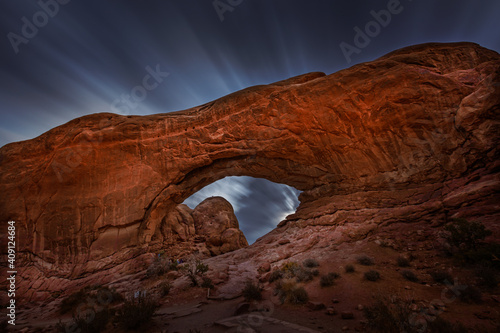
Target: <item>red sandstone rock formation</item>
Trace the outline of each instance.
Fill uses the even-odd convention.
[[[164,247],[175,247],[179,243],[186,242],[191,243],[196,242],[205,244],[197,249],[193,248],[191,252],[199,252],[209,255],[218,255],[239,249],[249,245],[243,233],[239,228],[239,224],[234,212],[232,205],[225,199],[221,197],[212,197],[203,201],[193,210],[183,204],[178,205],[173,211],[163,218],[153,238],[154,242],[161,242]]]
[[[179,206],[187,197],[207,185],[226,176],[255,176],[290,185],[302,191],[300,208],[282,226],[334,226],[339,239],[353,240],[362,238],[380,225],[396,222],[414,222],[441,223],[450,217],[464,217],[482,221],[497,234],[499,179],[500,55],[471,43],[417,45],[399,50],[378,59],[330,75],[311,73],[268,85],[252,87],[185,111],[147,116],[123,116],[112,114],[96,114],[75,119],[32,140],[5,145],[0,151],[0,220],[4,229],[7,220],[16,220],[18,229],[19,254],[25,256],[24,264],[33,265],[41,272],[59,278],[73,278],[115,266],[161,246],[174,236],[181,240],[188,239],[196,227],[198,214],[203,215],[201,208],[192,215],[186,207]]]
[[[243,247],[248,246],[248,242],[239,227],[238,221],[231,205],[227,200],[221,197],[211,197],[200,203],[194,210],[192,214],[197,234],[205,237],[207,247],[212,255],[217,255],[236,250]]]

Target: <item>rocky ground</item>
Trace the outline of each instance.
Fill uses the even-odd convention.
[[[336,226],[280,227],[248,247],[204,260],[210,268],[206,275],[211,278],[216,287],[208,293],[208,289],[190,286],[189,278],[176,270],[159,276],[148,276],[143,272],[125,277],[108,285],[119,292],[129,296],[136,290],[147,290],[149,297],[158,297],[161,306],[143,332],[218,332],[320,332],[365,331],[367,322],[362,310],[380,298],[409,300],[413,305],[411,312],[430,322],[438,316],[452,322],[460,321],[474,332],[493,332],[500,319],[498,288],[481,288],[482,298],[480,303],[466,303],[453,294],[453,286],[436,283],[429,273],[435,270],[443,270],[451,276],[453,285],[479,286],[481,282],[475,275],[473,269],[463,265],[445,254],[446,242],[441,238],[442,226],[432,226],[426,223],[395,223],[378,229],[360,240],[339,243],[334,237]],[[309,302],[301,305],[282,304],[274,291],[277,281],[269,282],[270,273],[288,262],[302,263],[306,259],[315,259],[318,263],[319,275],[310,281],[302,283],[309,296]],[[43,306],[33,304],[19,314],[18,330],[25,332],[50,332],[61,316],[58,312],[59,304],[64,296],[46,301]],[[263,300],[246,302],[241,292],[248,279],[260,283],[263,289]],[[320,287],[321,276],[335,271],[341,275],[332,286]],[[381,279],[374,282],[364,279],[364,273],[370,270],[379,271]],[[173,285],[167,296],[161,297],[160,285],[167,280]],[[406,279],[401,274],[405,269],[414,272],[418,280],[413,282]],[[366,266],[359,263],[358,258],[363,255],[373,258],[373,265]],[[401,256],[409,260],[409,267],[399,267],[398,260]],[[345,267],[350,264],[354,266],[354,272],[347,273]],[[108,332],[120,332],[118,328],[109,327]],[[72,319],[67,313],[62,320]]]

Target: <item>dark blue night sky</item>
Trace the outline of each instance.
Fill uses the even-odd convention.
[[[3,0],[0,5],[2,38],[0,72],[0,147],[10,142],[33,138],[52,128],[79,116],[99,112],[110,112],[139,115],[175,111],[199,105],[252,85],[270,83],[307,72],[320,71],[329,74],[357,63],[374,59],[396,49],[413,44],[435,42],[471,41],[500,52],[500,2],[496,0],[463,1],[415,0],[352,1],[302,0],[158,0],[140,1],[56,0],[24,1]],[[242,227],[250,242],[272,228],[289,210],[293,190],[249,178],[233,178],[214,185],[212,193],[225,193],[235,207]],[[159,71],[158,80],[148,82],[148,90],[144,89],[143,79],[151,71]],[[255,217],[255,209],[248,209],[252,204],[264,206]],[[355,39],[357,27],[367,36]],[[190,203],[201,200],[200,195]],[[240,187],[243,193],[233,192]]]

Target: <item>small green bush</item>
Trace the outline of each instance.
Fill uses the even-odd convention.
[[[367,327],[374,332],[395,333],[401,332],[399,323],[398,323],[401,319],[397,317],[393,309],[389,307],[389,302],[379,299],[372,305],[366,307],[362,310],[367,321]],[[408,317],[412,313],[408,312]]]
[[[313,280],[314,276],[314,274],[312,270],[308,269],[300,268],[301,269],[297,269],[294,273],[295,279],[296,277],[297,282],[307,282]]]
[[[320,280],[320,285],[322,288],[327,287],[334,285],[336,279],[340,278],[340,275],[337,273],[331,272],[327,274],[322,276]]]
[[[495,269],[500,270],[500,243],[488,243],[480,245],[482,246],[475,250],[467,250],[459,251],[454,254],[454,257],[459,260],[462,264],[467,265],[475,265],[478,263],[487,263]]]
[[[302,264],[304,267],[311,268],[318,267],[319,265],[318,261],[314,259],[309,259],[311,258],[304,260]]]
[[[256,300],[257,301],[262,299],[262,289],[258,284],[248,280],[246,283],[242,293],[244,297],[247,302],[250,301]]]
[[[467,286],[464,290],[460,290],[460,294],[459,296],[460,300],[466,303],[481,303],[482,299],[482,294],[480,289],[474,286]]]
[[[146,272],[146,277],[150,278],[153,277],[157,276],[161,276],[168,272],[172,270],[177,270],[177,263],[172,261],[167,257],[163,256],[156,256],[155,258],[147,269]]]
[[[345,272],[348,273],[354,273],[355,271],[355,266],[351,264],[347,264],[345,267]]]
[[[358,263],[365,266],[369,266],[374,265],[374,259],[366,255],[361,255],[356,258]]]
[[[101,306],[106,306],[111,304],[115,304],[123,301],[123,296],[115,290],[105,286],[92,285],[94,286],[87,286],[74,293],[63,299],[59,306],[59,310],[60,314],[64,314],[69,312],[73,312],[81,303],[90,301],[90,303],[97,304]]]
[[[462,218],[454,219],[453,222],[445,226],[445,230],[447,233],[445,237],[450,244],[458,249],[462,248],[465,249],[470,249],[477,250],[478,247],[486,237],[492,234],[491,230],[486,229],[482,223],[476,222],[470,222]]]
[[[282,278],[283,278],[283,272],[280,270],[276,270],[272,272],[269,277],[269,282],[273,282],[278,280]]]
[[[171,283],[168,281],[164,281],[159,285],[160,289],[160,293],[162,297],[167,296],[169,294],[171,287]]]
[[[282,265],[281,270],[283,273],[283,277],[286,278],[290,278],[294,277],[297,270],[301,269],[300,265],[294,262],[286,262],[286,263]]]
[[[407,258],[403,256],[399,256],[397,260],[397,265],[400,267],[408,267],[410,266],[410,262]]]
[[[429,273],[435,282],[442,284],[451,283],[453,283],[453,279],[451,275],[446,271],[442,270],[437,270],[429,272]]]
[[[141,327],[150,321],[159,306],[156,301],[148,297],[142,296],[137,297],[139,298],[132,298],[126,301],[118,311],[117,320],[118,324],[123,328],[127,330],[135,330]]]
[[[415,273],[413,271],[409,270],[403,270],[402,269],[401,274],[406,280],[413,282],[418,282],[419,280]]]
[[[419,320],[420,316],[415,317],[416,313],[411,310],[412,301],[398,299],[391,301],[380,297],[375,303],[364,308],[363,312],[367,322],[367,327],[370,332],[398,333],[402,332],[411,333],[419,333],[423,332],[432,333],[466,333],[467,331],[463,325],[451,323],[439,317],[434,320],[426,320],[423,322]]]
[[[319,271],[317,269],[313,270],[301,266],[294,262],[287,262],[283,264],[280,270],[273,271],[270,276],[269,279],[270,282],[273,282],[279,279],[285,278],[286,279],[295,278],[299,282],[307,282],[312,280],[315,276],[319,275]]]
[[[306,303],[309,299],[308,295],[305,289],[301,286],[297,286],[296,282],[292,279],[287,279],[283,280],[279,280],[276,284],[276,287],[275,291],[279,298],[282,303],[288,302],[294,304],[302,304]]]
[[[200,284],[198,280],[200,278],[204,279],[203,278],[205,273],[209,270],[209,266],[198,259],[192,259],[187,262],[181,266],[182,271],[184,272],[186,276],[188,276],[191,281],[191,285],[194,287],[199,286]]]
[[[374,270],[370,270],[364,273],[364,278],[369,281],[373,281],[374,282],[380,280],[380,274],[378,271]]]
[[[202,280],[201,286],[202,288],[206,288],[213,289],[214,287],[212,279],[211,279],[207,277],[203,277]]]
[[[303,287],[299,287],[294,289],[293,289],[290,295],[289,294],[289,299],[290,303],[295,304],[304,304],[308,302],[309,301],[309,297],[306,291]]]

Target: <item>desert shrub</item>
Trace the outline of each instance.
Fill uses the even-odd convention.
[[[248,280],[246,283],[242,293],[246,301],[258,300],[262,300],[262,295],[261,288],[258,284]]]
[[[81,303],[85,302],[93,304],[98,304],[102,306],[106,306],[111,304],[115,304],[123,301],[123,296],[115,290],[110,288],[106,286],[87,286],[74,293],[63,299],[59,306],[59,312],[63,314],[74,311]]]
[[[163,281],[159,286],[161,296],[163,297],[168,295],[170,291],[171,287],[171,283],[168,281]]]
[[[177,264],[176,262],[172,262],[168,257],[162,256],[157,256],[151,263],[147,269],[146,272],[146,276],[149,278],[157,276],[161,276],[170,271],[171,270],[176,270],[177,268]]]
[[[402,332],[411,333],[419,333],[423,332],[434,333],[464,333],[468,331],[460,324],[453,324],[439,317],[432,321],[428,320],[421,321],[419,316],[411,310],[412,302],[408,300],[395,299],[392,302],[383,298],[379,298],[375,303],[364,308],[363,312],[367,322],[367,327],[370,332],[398,333]]]
[[[373,282],[377,281],[381,278],[379,272],[375,270],[370,270],[364,273],[364,278],[369,281],[373,281]]]
[[[302,287],[298,287],[294,289],[293,289],[290,295],[289,296],[289,302],[295,304],[304,304],[308,302],[309,301],[309,297],[306,290]]]
[[[480,289],[474,286],[468,286],[462,290],[460,290],[460,294],[459,296],[460,300],[466,303],[480,303],[482,300],[482,294]]]
[[[290,278],[295,276],[295,272],[301,268],[297,263],[293,262],[287,262],[281,267],[281,271],[283,272],[283,277],[286,278]]]
[[[174,260],[169,263],[169,268],[168,266],[169,271],[177,271],[179,268],[179,263],[178,265],[177,261]]]
[[[484,287],[493,289],[494,288],[498,285],[499,281],[499,273],[492,265],[487,262],[484,262],[475,267],[475,275],[480,279],[479,284]]]
[[[400,267],[408,267],[410,266],[410,262],[407,258],[403,256],[399,256],[397,260],[397,265]]]
[[[487,236],[491,235],[491,231],[485,228],[484,224],[477,222],[470,222],[464,219],[460,218],[458,219],[454,219],[453,222],[445,226],[446,233],[445,237],[450,244],[451,245],[458,249],[471,249],[476,250],[478,247]]]
[[[412,313],[410,309],[411,302],[407,301],[396,300],[395,302],[390,302],[380,297],[373,305],[368,306],[363,309],[364,315],[367,321],[367,327],[373,332],[396,333],[404,332],[413,333],[418,332],[417,328],[413,327],[410,322],[410,317]]]
[[[464,324],[458,323],[452,323],[440,317],[437,317],[436,319],[432,321],[428,321],[428,325],[427,330],[430,333],[466,333],[468,332],[467,328],[462,325]]]
[[[448,283],[452,283],[453,282],[453,278],[452,277],[447,271],[441,270],[436,270],[429,272],[429,273],[435,282],[442,284]]]
[[[419,280],[415,273],[416,272],[414,272],[410,270],[403,270],[402,269],[401,274],[406,280],[413,282],[418,282]]]
[[[84,288],[74,293],[63,299],[59,306],[59,310],[60,314],[64,314],[74,310],[81,302],[85,300],[87,289],[85,288]]]
[[[198,280],[199,278],[203,278],[204,274],[209,270],[209,266],[203,263],[201,260],[197,259],[196,260],[192,259],[194,260],[190,260],[180,267],[189,278],[193,287],[199,286],[200,284]]]
[[[349,264],[345,266],[345,272],[347,273],[351,273],[355,272],[355,266],[351,264]]]
[[[365,266],[369,266],[374,265],[374,259],[366,255],[361,255],[356,258],[356,259],[358,263]]]
[[[319,265],[318,261],[314,259],[309,258],[309,259],[304,260],[302,264],[304,267],[311,268],[318,267]]]
[[[393,333],[399,332],[399,328],[395,317],[393,313],[386,302],[381,301],[383,300],[378,300],[375,304],[368,306],[363,309],[364,315],[367,321],[367,327],[375,332],[382,332]]]
[[[319,274],[319,271],[303,267],[294,262],[288,262],[283,265],[279,271],[275,271],[270,275],[269,281],[272,282],[278,279],[283,278],[289,279],[290,278],[295,278],[299,282],[305,282],[310,281]]]
[[[277,294],[282,304],[286,301],[288,297],[287,297],[290,292],[291,294],[292,289],[296,288],[296,281],[291,279],[281,279],[279,280],[278,280],[275,286],[275,294]]]
[[[313,270],[300,268],[295,271],[294,274],[297,281],[298,282],[307,282],[313,280],[314,276]]]
[[[202,288],[206,288],[213,289],[214,287],[212,279],[211,279],[207,277],[203,277],[202,280],[201,286]]]
[[[483,245],[475,250],[474,249],[468,250],[459,251],[454,254],[455,258],[460,262],[465,265],[475,265],[478,263],[487,263],[497,270],[500,270],[500,243],[488,243]]]
[[[269,282],[273,282],[282,278],[283,278],[283,272],[280,270],[276,270],[272,272],[269,277]]]
[[[337,273],[331,272],[327,274],[322,276],[321,275],[320,284],[320,285],[322,288],[327,287],[334,285],[336,279],[340,278],[340,275]]]
[[[306,303],[309,299],[308,295],[306,291],[303,287],[297,285],[295,281],[291,279],[286,279],[284,280],[279,280],[276,285],[276,292],[282,304],[286,302],[294,304],[302,304]]]
[[[118,324],[123,328],[129,330],[133,330],[137,329],[150,321],[152,317],[158,308],[159,307],[156,301],[148,297],[143,296],[139,296],[139,297],[126,300],[118,312],[117,319]]]
[[[86,311],[87,316],[79,315],[74,315],[72,321],[69,323],[63,325],[60,321],[56,326],[56,330],[62,333],[65,333],[69,331],[84,333],[98,333],[104,331],[114,315],[113,311],[105,307],[102,311],[92,311],[90,312]]]

